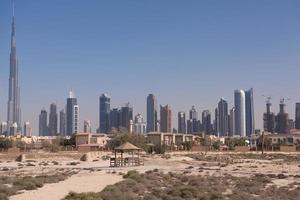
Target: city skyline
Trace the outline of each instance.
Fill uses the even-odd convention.
[[[170,104],[172,108],[172,126],[177,128],[177,120],[176,115],[179,110],[187,113],[191,105],[195,105],[199,113],[208,109],[212,114],[220,96],[226,98],[230,109],[233,105],[233,89],[254,87],[255,127],[262,129],[263,122],[262,117],[265,110],[265,103],[263,94],[272,96],[273,110],[277,114],[280,97],[290,97],[291,101],[287,102],[287,110],[291,118],[294,118],[295,102],[300,101],[300,95],[295,92],[300,84],[297,75],[299,63],[300,41],[296,36],[299,32],[299,28],[293,26],[299,18],[299,14],[291,5],[298,4],[275,2],[269,9],[275,12],[262,13],[268,4],[261,3],[263,8],[257,8],[258,15],[263,18],[259,23],[257,17],[249,20],[250,11],[236,1],[234,5],[246,13],[235,13],[252,26],[250,33],[256,37],[237,35],[233,32],[243,33],[242,28],[248,29],[244,26],[237,28],[235,24],[243,21],[233,18],[233,24],[225,21],[217,14],[222,14],[228,17],[235,17],[229,13],[230,7],[220,2],[213,13],[201,12],[195,9],[203,9],[214,4],[193,2],[182,6],[179,2],[175,2],[170,11],[148,18],[143,14],[140,20],[129,15],[132,8],[120,2],[117,6],[110,3],[102,4],[94,1],[89,5],[77,2],[71,5],[65,2],[60,3],[56,1],[44,3],[29,1],[25,3],[17,0],[16,11],[16,18],[19,66],[20,72],[22,118],[23,122],[29,121],[33,128],[33,133],[37,136],[38,118],[41,108],[46,107],[53,102],[57,104],[58,110],[64,109],[66,94],[73,87],[80,106],[80,127],[83,127],[83,119],[91,119],[94,132],[98,124],[98,99],[100,94],[106,91],[112,96],[112,107],[118,107],[129,101],[134,107],[134,115],[140,113],[146,118],[145,97],[151,92],[157,97],[158,105]],[[0,84],[3,88],[0,93],[0,121],[6,121],[8,84],[9,51],[11,26],[11,1],[1,1],[0,12],[2,30],[0,53]],[[84,32],[85,36],[90,35],[93,42],[85,38],[79,43],[77,34],[78,26],[83,27],[86,20],[96,24],[104,24],[107,31],[103,33],[100,28],[95,27],[94,33]],[[33,18],[47,6],[51,9],[58,9],[57,17],[66,17],[65,22],[58,25],[59,32],[50,32],[55,36],[48,35],[42,37],[49,28],[54,26],[55,17],[49,12],[41,13],[39,20]],[[125,9],[114,18],[109,22],[116,23],[124,15],[129,20],[125,24],[115,24],[111,26],[102,19],[112,16],[104,10],[108,8]],[[167,5],[162,3],[160,8],[153,7],[147,8],[146,3],[133,2],[128,5],[137,5],[141,9],[132,14],[140,14],[144,11],[166,11]],[[126,38],[121,38],[115,33],[109,38],[109,33],[125,25],[131,26],[123,35],[129,38],[129,47]],[[77,18],[75,14],[80,5],[91,9],[91,13],[84,15],[81,21],[74,22]],[[170,31],[163,28],[162,23],[155,24],[156,19],[162,19],[171,26]],[[148,28],[144,26],[140,33],[138,30],[143,21],[152,29],[153,36],[147,34]],[[108,75],[99,81],[93,74],[98,74],[103,72]],[[178,81],[188,70],[194,72],[182,81]],[[175,25],[188,29],[188,33],[173,29]],[[266,23],[273,17],[277,20],[277,26]],[[152,47],[148,41],[166,41],[161,45],[155,42]],[[71,8],[67,14],[63,14],[62,9],[67,6]],[[223,22],[235,31],[224,30]],[[153,76],[157,80],[154,85],[152,80],[144,79]],[[225,46],[231,50],[233,55],[226,54]],[[120,45],[119,50],[112,39],[117,39]],[[276,11],[285,11],[283,16],[276,15]],[[68,45],[72,47],[83,47],[76,51],[72,50]],[[157,50],[163,50],[161,54],[152,53]],[[234,41],[229,35],[239,36]],[[216,30],[209,29],[211,24],[215,26]],[[49,79],[50,75],[55,76],[55,81]],[[177,15],[173,15],[181,10],[186,11]],[[258,22],[260,29],[253,29]],[[61,25],[68,23],[69,29]],[[208,38],[208,42],[203,44],[204,38]],[[96,12],[100,7],[103,14]],[[249,3],[252,10],[255,3]],[[202,17],[212,17],[206,21]],[[68,31],[76,31],[71,36]],[[182,36],[192,35],[192,39]],[[130,38],[131,34],[139,37]],[[212,42],[217,38],[218,44]],[[137,45],[142,41],[143,47]],[[223,30],[217,35],[218,29]],[[111,60],[121,60],[115,63]],[[248,76],[242,76],[246,71]],[[94,51],[90,56],[86,54]],[[227,76],[222,77],[225,71]],[[268,74],[273,77],[266,78]],[[184,25],[189,20],[193,21]],[[204,71],[206,76],[201,76]],[[180,91],[180,97],[176,90]],[[111,42],[102,41],[106,39]],[[76,58],[78,53],[80,59]],[[186,12],[191,9],[191,13]],[[280,76],[285,73],[285,77]]]

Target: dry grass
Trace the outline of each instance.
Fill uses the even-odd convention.
[[[222,177],[208,176],[195,176],[171,173],[165,174],[155,170],[141,174],[135,171],[130,171],[124,176],[125,180],[114,185],[106,187],[102,192],[96,193],[80,193],[82,194],[71,193],[64,199],[67,200],[120,200],[191,200],[198,199],[202,200],[219,199],[234,199],[232,200],[243,199],[257,200],[259,199],[274,200],[281,199],[296,200],[300,195],[300,188],[298,183],[288,187],[279,187],[272,186],[272,178],[260,174],[249,178],[241,177],[235,177],[228,175]]]
[[[44,184],[52,183],[56,183],[62,181],[66,179],[74,173],[72,172],[61,172],[63,173],[59,173],[52,175],[48,175],[28,176],[4,176],[0,177],[0,200],[4,200],[8,199],[8,197],[16,194],[20,191],[23,190],[35,190],[44,186]]]

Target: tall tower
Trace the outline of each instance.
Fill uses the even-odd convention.
[[[10,67],[9,84],[8,105],[7,120],[9,128],[10,127],[15,123],[16,123],[19,131],[22,129],[21,120],[20,98],[20,90],[18,76],[18,65],[16,49],[16,40],[15,25],[14,6],[14,2],[13,5],[12,26],[11,38],[11,42],[10,61]]]
[[[218,136],[228,136],[228,105],[227,101],[223,98],[221,98],[218,104]]]
[[[242,136],[240,137],[245,137],[246,135],[246,117],[245,92],[242,90],[235,90],[234,96],[235,110],[235,134]]]
[[[70,91],[69,96],[67,99],[66,112],[66,135],[68,136],[72,136],[73,134],[77,134],[79,130],[79,108],[77,103],[77,99],[72,91]]]
[[[171,133],[172,131],[172,113],[170,105],[165,105],[167,106],[160,106],[160,126],[161,132],[167,133]]]
[[[156,132],[158,131],[157,124],[157,101],[154,95],[155,94],[149,94],[147,98],[147,132]]]
[[[50,106],[49,122],[48,127],[48,134],[51,136],[55,136],[57,135],[58,123],[57,107],[55,103],[52,103]]]
[[[98,132],[101,133],[108,133],[110,128],[109,117],[110,119],[110,102],[111,98],[105,93],[101,95],[99,99],[99,128]]]
[[[178,112],[178,133],[182,133],[185,134],[186,132],[186,116],[184,112]]]
[[[127,129],[129,132],[130,130],[130,121],[133,120],[133,107],[131,106],[129,102],[125,105],[125,106],[121,108],[120,115],[120,126]]]
[[[254,114],[254,109],[253,94],[253,90],[252,88],[246,91],[245,92],[245,103],[246,121],[246,135],[249,136],[250,136],[255,133],[255,129]]]
[[[59,131],[60,129],[60,134],[61,136],[65,136],[66,132],[66,114],[64,109],[63,108],[60,112],[59,117],[60,115],[60,126]]]
[[[300,128],[300,103],[296,103],[295,110],[295,128],[299,130]]]
[[[47,119],[47,111],[43,109],[42,111],[41,109],[41,112],[39,116],[39,136],[48,136],[48,132]]]

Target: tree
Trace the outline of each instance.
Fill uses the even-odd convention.
[[[141,134],[125,133],[120,133],[120,132],[113,135],[113,137],[109,141],[107,145],[107,146],[109,149],[113,149],[125,143],[126,142],[128,142],[134,145],[147,151],[147,148],[145,136]]]

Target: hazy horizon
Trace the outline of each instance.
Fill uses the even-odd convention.
[[[294,119],[295,102],[300,102],[299,84],[300,62],[300,29],[299,25],[300,15],[300,2],[295,0],[282,1],[278,0],[270,1],[266,0],[242,1],[236,0],[222,1],[181,1],[177,0],[167,1],[100,1],[94,0],[86,1],[66,0],[36,1],[30,0],[24,1],[16,0],[15,16],[16,22],[17,55],[19,62],[21,94],[22,123],[30,120],[34,135],[38,134],[38,117],[43,107],[49,112],[50,103],[55,102],[58,107],[58,111],[64,107],[69,90],[73,89],[78,100],[80,112],[80,131],[84,119],[91,119],[93,131],[98,128],[99,95],[106,92],[111,96],[111,107],[120,107],[129,101],[134,108],[134,115],[141,113],[146,121],[146,98],[149,93],[155,94],[159,105],[171,104],[172,108],[173,127],[177,129],[177,111],[188,112],[192,105],[196,106],[199,116],[203,110],[209,109],[214,118],[214,111],[220,98],[224,97],[229,102],[229,108],[233,107],[234,90],[254,88],[255,123],[257,128],[263,129],[262,115],[265,110],[265,99],[262,95],[272,96],[273,110],[276,114],[279,109],[279,101],[281,97],[292,98],[286,103],[290,118]],[[0,6],[0,66],[0,121],[6,121],[8,93],[9,61],[12,5],[10,0],[2,0]]]

